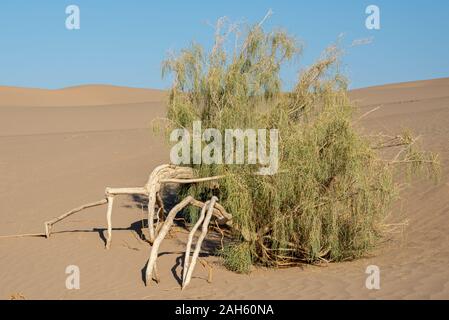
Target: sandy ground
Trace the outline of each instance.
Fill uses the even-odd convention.
[[[443,173],[440,183],[423,182],[405,192],[392,211],[393,219],[406,218],[409,224],[403,236],[391,241],[370,258],[322,267],[310,267],[275,270],[256,269],[249,275],[238,275],[225,270],[214,256],[205,258],[213,267],[213,283],[207,283],[207,272],[199,265],[189,288],[183,292],[179,288],[181,251],[185,249],[186,233],[181,230],[172,233],[162,245],[158,262],[162,280],[161,284],[144,287],[142,272],[151,248],[136,235],[145,216],[138,201],[126,197],[116,202],[113,220],[114,227],[112,249],[104,250],[105,207],[94,208],[74,216],[56,227],[56,233],[49,239],[38,238],[0,239],[0,299],[8,299],[16,293],[28,299],[317,299],[386,299],[400,298],[449,299],[449,294],[449,143],[449,78],[355,90],[351,95],[361,107],[361,114],[381,104],[382,108],[363,120],[362,125],[370,132],[398,133],[402,127],[412,128],[430,149],[439,153],[442,159]],[[168,161],[168,149],[161,136],[154,135],[150,128],[151,119],[164,115],[163,93],[158,91],[101,86],[86,86],[53,91],[33,89],[0,88],[0,235],[43,232],[43,222],[81,204],[101,199],[106,186],[142,186],[155,166]],[[366,267],[373,264],[379,266],[381,273],[381,289],[372,291],[365,288]],[[81,290],[66,290],[66,269],[69,265],[80,266]]]

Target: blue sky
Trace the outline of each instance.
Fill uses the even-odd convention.
[[[300,68],[312,63],[328,45],[334,42],[340,34],[344,34],[343,46],[346,52],[343,62],[345,71],[353,88],[389,83],[444,77],[449,75],[449,0],[374,0],[370,1],[358,0],[271,1],[267,0],[251,1],[236,0],[219,1],[160,1],[116,0],[112,1],[92,0],[51,1],[1,0],[0,8],[0,85],[47,88],[58,88],[76,85],[97,83],[154,88],[167,88],[170,81],[161,79],[160,65],[169,50],[177,50],[186,46],[193,40],[205,45],[210,45],[214,31],[208,24],[225,15],[234,21],[258,22],[271,7],[275,14],[264,24],[266,30],[282,26],[306,44],[302,59],[283,73],[286,87],[292,84]],[[65,7],[73,4],[79,6],[81,13],[81,30],[70,30],[65,29]],[[380,8],[381,30],[368,30],[365,26],[365,8],[372,3]],[[351,47],[352,40],[374,37],[372,43],[361,46]]]

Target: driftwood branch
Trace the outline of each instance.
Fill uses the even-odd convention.
[[[155,239],[153,243],[149,259],[147,264],[145,276],[146,284],[147,286],[150,285],[151,280],[151,276],[153,273],[153,269],[155,266],[158,254],[159,247],[162,241],[165,237],[169,230],[177,213],[191,203],[192,197],[188,196],[186,198],[171,209],[159,233]]]
[[[200,215],[197,222],[196,223],[193,227],[189,234],[186,249],[183,267],[182,282],[184,285],[187,273],[187,272],[189,265],[190,254],[193,238],[197,230],[203,222],[209,202],[208,200],[202,208]]]
[[[48,239],[50,237],[51,233],[52,226],[56,223],[72,215],[85,209],[89,208],[106,204],[109,201],[106,199],[102,199],[102,200],[95,202],[87,204],[81,206],[71,210],[65,213],[60,216],[53,219],[44,223],[45,229],[45,235]]]
[[[194,253],[190,265],[187,258],[190,253],[190,248],[188,247],[186,252],[185,259],[187,262],[187,268],[182,271],[187,274],[183,278],[183,282],[182,289],[184,290],[188,285],[190,283],[194,268],[200,252],[202,244],[207,234],[208,229],[211,218],[213,213],[213,209],[216,202],[219,199],[215,196],[207,203],[208,207],[208,211],[202,223],[202,231],[197,241]]]

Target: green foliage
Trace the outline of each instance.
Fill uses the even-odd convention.
[[[279,130],[279,172],[271,177],[254,175],[257,165],[193,165],[200,177],[226,174],[226,178],[219,181],[219,189],[211,189],[208,183],[193,185],[184,191],[205,202],[213,194],[218,196],[220,202],[233,216],[233,245],[225,248],[222,254],[229,269],[239,272],[248,272],[252,263],[270,266],[287,266],[303,263],[317,263],[321,261],[340,261],[361,257],[371,250],[383,235],[385,219],[391,204],[397,195],[397,184],[394,179],[396,166],[380,157],[380,149],[388,145],[375,143],[358,133],[352,125],[353,109],[347,95],[347,84],[338,71],[338,47],[330,47],[315,64],[300,73],[297,83],[291,92],[282,92],[280,73],[281,67],[297,56],[301,51],[295,39],[282,30],[265,33],[260,24],[237,32],[239,41],[229,50],[228,33],[218,29],[213,49],[207,55],[201,46],[195,44],[164,62],[163,72],[173,74],[173,80],[168,107],[168,117],[174,128],[184,127],[191,130],[193,120],[201,120],[204,128],[216,128],[220,130],[239,128],[275,128]],[[434,165],[436,161],[433,155],[413,149],[414,139],[402,137],[393,147],[405,148],[393,162],[408,164],[412,173],[426,164]],[[224,27],[223,21],[219,21],[219,26]]]
[[[218,253],[223,257],[225,266],[229,270],[234,272],[247,274],[251,271],[252,261],[250,246],[248,242],[243,242],[241,243],[235,243],[226,245],[223,249],[224,250]]]

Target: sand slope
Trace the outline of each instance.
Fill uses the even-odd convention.
[[[33,106],[56,107],[69,106],[83,106],[121,104],[161,101],[166,94],[160,90],[120,87],[108,85],[89,85],[87,86],[79,86],[66,88],[57,90],[35,89],[11,87],[0,87],[0,107],[11,106],[24,106],[28,107]]]
[[[49,240],[38,238],[0,240],[0,299],[6,299],[18,292],[31,299],[165,299],[229,298],[234,299],[307,299],[420,298],[449,299],[449,171],[449,78],[355,90],[351,95],[361,105],[361,114],[382,103],[382,108],[362,121],[362,125],[370,132],[397,133],[402,126],[413,129],[431,149],[440,153],[443,166],[442,180],[437,184],[425,182],[408,190],[394,208],[393,217],[405,217],[410,222],[403,237],[390,242],[370,258],[324,267],[310,267],[281,270],[255,270],[251,275],[238,275],[225,270],[214,257],[205,257],[213,266],[213,284],[207,284],[207,272],[198,265],[189,290],[181,293],[177,278],[181,272],[179,251],[184,250],[187,236],[183,230],[174,231],[161,248],[159,261],[162,283],[146,288],[142,280],[142,272],[149,254],[149,246],[135,235],[145,216],[138,201],[128,197],[115,203],[113,243],[110,251],[104,250],[102,237],[105,225],[105,207],[96,208],[77,215],[56,227],[57,233]],[[0,235],[19,233],[42,232],[42,222],[80,204],[101,199],[105,186],[138,186],[144,184],[149,173],[157,165],[168,161],[168,149],[161,137],[155,136],[149,128],[151,120],[164,114],[163,93],[125,88],[109,88],[100,95],[97,86],[51,91],[8,88],[0,88]],[[371,264],[379,265],[381,272],[381,291],[370,291],[365,288],[365,268]],[[81,272],[81,289],[69,291],[65,287],[67,265],[78,265]],[[211,238],[205,247],[213,245],[215,240]],[[45,98],[36,99],[41,93]]]

